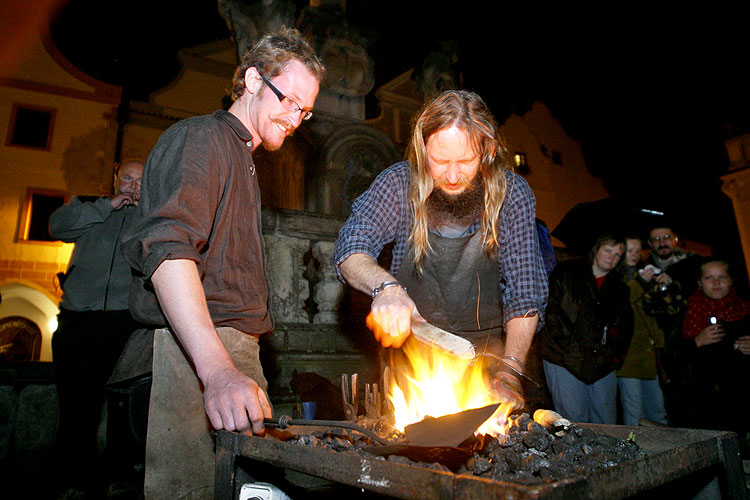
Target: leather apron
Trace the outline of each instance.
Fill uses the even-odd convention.
[[[412,244],[408,245],[405,257],[396,277],[406,288],[421,315],[432,324],[469,340],[481,349],[489,343],[496,343],[504,338],[503,314],[498,283],[499,275],[497,258],[488,256],[482,245],[481,231],[477,230],[471,235],[448,238],[431,231],[428,236],[433,252],[429,252],[423,259],[423,273],[418,277],[414,264],[414,254]]]

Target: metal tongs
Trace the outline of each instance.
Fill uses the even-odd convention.
[[[341,374],[341,381],[342,401],[346,421],[356,422],[358,411],[357,382],[358,378],[358,374],[356,373],[350,376],[346,374]]]
[[[294,419],[287,415],[282,415],[277,418],[264,418],[264,425],[267,427],[285,429],[291,426],[300,425],[305,426],[331,427],[349,429],[354,430],[383,445],[393,444],[382,438],[373,432],[358,425],[350,422],[342,421]]]

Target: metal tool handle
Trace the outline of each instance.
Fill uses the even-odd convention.
[[[344,409],[345,417],[348,421],[356,422],[358,411],[358,401],[357,388],[358,374],[355,373],[350,376],[342,373],[341,378],[342,404]]]
[[[264,419],[264,425],[268,427],[277,427],[283,429],[293,425],[308,426],[333,427],[350,429],[356,431],[381,444],[393,444],[377,435],[373,432],[358,425],[348,422],[343,421],[294,419],[287,415],[282,415],[277,418],[279,419],[267,418]]]

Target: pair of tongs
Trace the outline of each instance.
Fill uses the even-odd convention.
[[[342,400],[345,417],[346,420],[356,422],[358,411],[358,404],[357,385],[358,375],[356,373],[350,376],[346,374],[341,374],[341,382]]]

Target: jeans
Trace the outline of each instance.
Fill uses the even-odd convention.
[[[625,425],[637,426],[642,418],[667,425],[667,418],[662,391],[657,378],[651,379],[645,379],[622,377],[617,377],[620,394],[620,399],[623,410],[623,421]]]
[[[587,384],[578,379],[563,367],[544,360],[543,364],[545,375],[552,397],[555,410],[563,416],[573,422],[609,424],[615,424],[617,416],[617,378],[614,370],[592,384]]]

